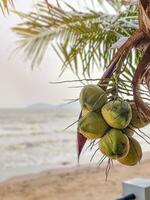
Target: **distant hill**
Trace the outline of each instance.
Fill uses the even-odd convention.
[[[44,103],[39,103],[33,104],[28,106],[27,109],[64,109],[67,110],[65,109],[69,110],[67,109],[75,110],[73,109],[77,110],[80,109],[79,103],[77,102],[68,104],[67,103],[55,105]]]

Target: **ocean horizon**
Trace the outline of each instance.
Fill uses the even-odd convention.
[[[78,165],[77,160],[77,148],[76,133],[77,123],[76,123],[68,129],[64,129],[78,120],[78,116],[80,111],[80,107],[75,104],[75,106],[73,105],[55,107],[55,109],[39,109],[26,108],[0,109],[0,181],[19,175],[22,175],[42,171],[47,169],[51,169],[70,166],[74,166]],[[87,142],[80,159],[80,164],[89,164],[91,158],[97,147],[95,146],[92,151],[86,149],[90,142]],[[135,135],[141,143],[144,152],[145,152],[150,150],[150,145],[143,140],[139,136]],[[92,163],[96,164],[100,159],[102,155],[98,151],[93,160]],[[148,127],[143,131],[148,135]]]

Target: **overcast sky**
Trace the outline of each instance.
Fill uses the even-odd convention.
[[[60,72],[61,62],[57,56],[50,47],[42,63],[38,68],[31,72],[30,62],[25,62],[21,53],[10,57],[11,53],[16,46],[16,38],[15,34],[11,32],[10,27],[20,21],[15,15],[11,15],[6,17],[0,15],[0,27],[1,25],[0,34],[0,43],[1,41],[0,50],[0,103],[0,107],[23,107],[32,104],[41,102],[46,103],[54,104],[63,103],[63,99],[74,98],[78,97],[79,90],[75,89],[69,89],[68,86],[72,86],[74,84],[66,85],[50,85],[49,82],[52,81],[59,81],[58,76]],[[26,0],[28,1],[20,0],[16,0],[16,9],[21,10],[27,11],[31,9],[36,0]],[[65,80],[76,79],[68,69],[64,75],[62,79]],[[77,4],[78,1],[68,0],[67,2],[73,5]],[[54,3],[54,0],[50,1]]]

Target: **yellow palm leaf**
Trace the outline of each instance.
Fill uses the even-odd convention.
[[[6,9],[8,13],[9,12],[9,8],[13,6],[14,6],[13,1],[14,0],[0,0],[0,8],[3,13],[5,13],[5,11]]]

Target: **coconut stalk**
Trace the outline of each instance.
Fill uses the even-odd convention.
[[[122,65],[129,52],[134,48],[140,48],[142,51],[142,59],[140,63],[139,63],[133,76],[132,82],[133,90],[133,98],[137,107],[140,112],[150,120],[150,110],[149,106],[145,103],[139,91],[141,85],[145,83],[147,87],[147,88],[150,92],[150,69],[149,71],[150,65],[150,4],[149,0],[140,0],[138,4],[139,16],[139,28],[127,39],[125,43],[121,45],[121,46],[116,53],[107,68],[102,77],[98,83],[98,85],[102,87],[105,91],[107,90],[107,86],[101,86],[104,82],[108,84],[109,83],[108,79],[112,77],[115,72],[117,73],[121,73]],[[87,139],[79,132],[77,132],[78,152],[78,161],[80,156],[80,155],[85,144]],[[81,117],[81,112],[79,118],[80,119]]]

